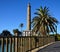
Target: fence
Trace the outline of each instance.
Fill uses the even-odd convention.
[[[54,42],[54,37],[49,36],[48,38],[48,36],[46,37],[33,36],[10,36],[4,37],[6,36],[0,36],[0,42],[1,48],[1,52],[28,52],[33,49],[38,47],[42,46],[51,42]],[[6,45],[6,46],[4,49],[4,45]],[[6,51],[3,50],[5,49],[6,47]],[[10,46],[9,47],[9,45],[10,45]]]

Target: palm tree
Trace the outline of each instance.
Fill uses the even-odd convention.
[[[37,10],[36,14],[35,12],[36,16],[32,19],[32,27],[34,28],[31,30],[37,32],[35,33],[40,32],[40,34],[45,35],[50,32],[56,32],[56,24],[58,23],[57,19],[50,15],[49,10],[45,5],[44,9],[43,7],[41,7],[38,9]]]
[[[22,31],[23,23],[20,24],[21,29],[21,33]]]
[[[21,33],[18,29],[14,29],[13,32],[15,35],[15,36],[19,36],[20,35],[21,37],[22,33],[22,31]]]

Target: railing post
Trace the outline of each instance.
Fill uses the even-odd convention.
[[[8,52],[8,38],[6,38],[6,52]]]
[[[10,38],[10,52],[12,52],[12,38]]]
[[[2,46],[2,52],[4,52],[4,37],[0,39],[3,39],[1,40],[2,44],[1,42]]]
[[[14,45],[14,49],[13,47],[14,51],[15,52],[15,36],[13,41]]]
[[[18,40],[17,35],[19,34],[15,33],[16,37],[15,38],[15,52],[18,52],[18,43],[17,38]]]

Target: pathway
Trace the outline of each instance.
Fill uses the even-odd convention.
[[[60,41],[57,41],[57,42],[53,44],[42,49],[36,52],[60,52]]]

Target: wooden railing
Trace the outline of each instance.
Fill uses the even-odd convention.
[[[0,52],[5,52],[4,45],[6,45],[5,49],[6,47],[6,52],[28,52],[33,49],[47,44],[55,41],[55,38],[50,36],[48,37],[49,36],[45,37],[33,36],[10,36],[4,37],[6,36],[0,36],[0,40],[1,50]]]

